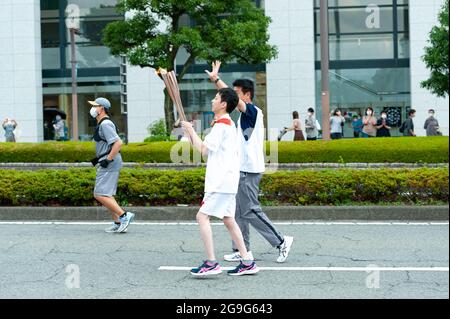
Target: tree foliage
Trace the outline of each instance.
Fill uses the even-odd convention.
[[[104,32],[103,42],[110,48],[113,55],[125,55],[132,65],[156,68],[161,67],[170,70],[174,70],[174,62],[180,49],[184,48],[189,56],[177,75],[179,82],[195,62],[220,60],[225,63],[232,61],[243,64],[258,64],[268,62],[277,55],[276,47],[269,44],[269,38],[268,29],[271,19],[265,16],[264,11],[256,6],[254,2],[250,0],[119,0],[118,11],[126,15],[126,20],[113,22],[107,25]],[[170,114],[171,104],[165,103],[166,119],[173,124],[173,118],[167,119]]]
[[[425,48],[426,53],[423,59],[427,67],[431,72],[430,78],[427,80],[421,83],[422,87],[429,89],[434,94],[440,97],[448,96],[449,92],[449,23],[449,1],[446,0],[442,10],[439,15],[439,25],[435,26],[430,33],[430,41],[429,39],[430,46]]]

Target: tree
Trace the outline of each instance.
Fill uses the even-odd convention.
[[[431,75],[429,79],[421,83],[421,86],[430,90],[434,94],[440,97],[444,97],[449,94],[449,63],[448,59],[449,49],[449,1],[447,0],[446,1],[439,15],[439,25],[434,27],[430,33],[430,41],[431,46],[425,48],[426,53],[423,59],[428,69],[431,69]]]
[[[268,62],[277,55],[276,47],[268,44],[269,37],[268,29],[271,19],[265,16],[263,10],[259,8],[250,0],[119,0],[118,9],[120,13],[133,12],[132,17],[108,24],[104,31],[103,42],[110,48],[113,55],[126,55],[130,64],[142,67],[163,68],[174,71],[174,62],[178,52],[182,47],[187,51],[188,57],[177,77],[179,83],[189,70],[196,60],[211,62],[217,60],[227,63],[233,60],[242,64],[258,64]],[[164,89],[165,99],[164,107],[168,131],[172,130],[174,120],[173,107],[168,93]],[[187,26],[181,24],[179,19],[190,17],[191,25]],[[165,28],[162,23],[166,24]]]

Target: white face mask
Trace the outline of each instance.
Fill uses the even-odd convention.
[[[434,117],[434,113],[429,113],[430,118],[431,117]]]
[[[367,111],[367,115],[370,116],[372,115],[372,111]]]
[[[95,118],[99,115],[98,111],[96,107],[92,107],[90,110],[90,115],[94,118]]]
[[[387,115],[383,114],[382,117],[384,119],[388,118],[387,117]]]

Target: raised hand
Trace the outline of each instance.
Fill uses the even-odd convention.
[[[205,71],[208,75],[211,81],[215,81],[218,77],[219,72],[221,64],[221,62],[220,61],[216,61],[212,63],[212,71],[205,70]]]

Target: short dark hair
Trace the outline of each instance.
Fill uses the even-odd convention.
[[[374,111],[372,107],[368,107],[366,110],[365,114],[367,115],[367,111],[370,111],[368,110],[372,111],[373,114],[374,112]]]
[[[338,108],[334,110],[333,115],[334,116],[336,116],[338,112],[341,112],[342,113],[340,109]]]
[[[296,111],[295,111],[291,114],[293,115],[293,119],[299,119],[299,113]]]
[[[312,113],[316,113],[315,112],[313,108],[309,108],[308,111],[308,112]]]
[[[254,83],[252,80],[246,79],[239,79],[233,82],[233,87],[237,87],[241,88],[243,93],[245,94],[250,92],[251,97],[252,101],[254,99],[255,87]]]
[[[226,112],[230,114],[234,111],[237,106],[239,102],[239,98],[237,94],[233,89],[229,88],[223,88],[218,91],[218,95],[219,94],[221,98],[221,102],[226,102],[227,106],[226,108]]]
[[[431,112],[435,113],[435,110],[433,109],[429,109],[428,113],[429,112]]]
[[[408,113],[408,116],[410,116],[416,113],[416,110],[415,109],[411,109]]]

